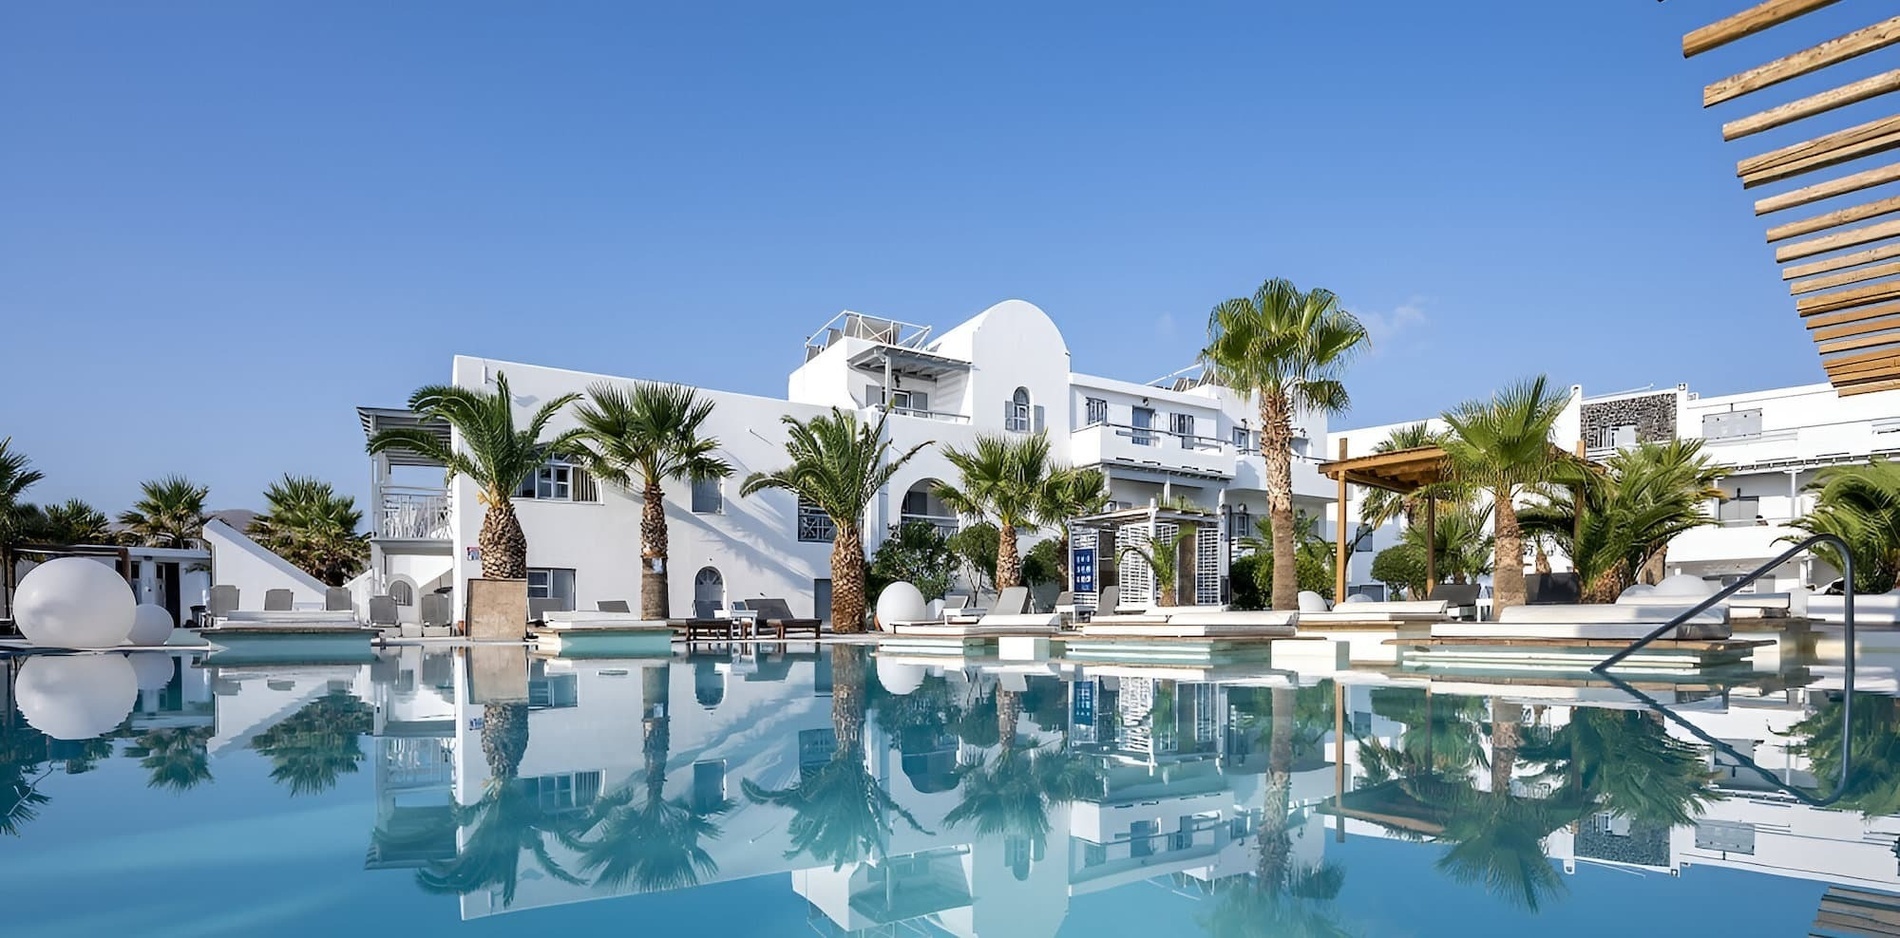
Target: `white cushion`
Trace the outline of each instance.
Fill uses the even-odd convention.
[[[1431,638],[1488,638],[1503,639],[1548,638],[1603,639],[1631,640],[1643,638],[1665,621],[1653,622],[1590,622],[1582,621],[1560,622],[1448,622],[1431,625]],[[1711,640],[1726,639],[1732,634],[1726,623],[1697,622],[1687,625],[1677,637],[1695,640]]]
[[[546,613],[541,628],[547,630],[613,629],[620,630],[667,630],[671,627],[663,620],[649,620],[641,618],[640,614],[631,612],[624,613],[589,611],[551,611]]]
[[[1299,615],[1299,622],[1309,625],[1330,623],[1371,622],[1438,621],[1449,617],[1449,604],[1443,600],[1401,601],[1343,603],[1328,611],[1302,611]]]
[[[1691,603],[1678,605],[1632,604],[1563,604],[1514,606],[1505,609],[1497,616],[1497,622],[1516,624],[1623,623],[1647,623],[1652,627],[1666,623],[1692,607]],[[1727,622],[1727,610],[1719,605],[1699,614],[1690,621],[1701,624],[1718,624]]]

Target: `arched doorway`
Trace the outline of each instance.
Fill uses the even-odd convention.
[[[959,519],[935,495],[933,490],[941,484],[937,479],[922,479],[911,485],[902,498],[899,515],[899,523],[924,522],[936,527],[943,536],[948,537],[956,533],[959,526]]]
[[[726,603],[726,593],[722,574],[716,568],[708,566],[700,569],[694,578],[694,615],[705,619],[712,617],[717,609],[724,607]]]

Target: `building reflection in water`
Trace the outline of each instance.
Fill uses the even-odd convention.
[[[1561,680],[1502,684],[1345,671],[1317,679],[1276,671],[986,663],[880,657],[869,647],[790,645],[643,660],[544,660],[513,646],[385,649],[368,665],[215,667],[183,653],[137,662],[137,702],[112,731],[94,739],[57,740],[36,729],[8,690],[0,746],[0,834],[21,835],[70,776],[115,757],[136,760],[152,788],[179,791],[216,783],[225,756],[251,752],[288,799],[322,793],[364,772],[376,799],[364,868],[403,871],[423,890],[456,896],[463,918],[787,873],[819,932],[877,933],[909,923],[958,934],[1054,934],[1074,897],[1149,882],[1199,900],[1199,921],[1214,935],[1336,930],[1350,917],[1337,900],[1352,871],[1328,857],[1328,844],[1353,836],[1428,843],[1420,860],[1517,908],[1541,910],[1567,901],[1567,878],[1585,864],[1670,874],[1705,865],[1826,882],[1835,907],[1900,890],[1900,768],[1895,697],[1860,693],[1849,726],[1855,765],[1844,775],[1839,681],[1824,669],[1787,678],[1646,688],[1677,720],[1617,687]],[[1841,799],[1817,808],[1793,792]]]

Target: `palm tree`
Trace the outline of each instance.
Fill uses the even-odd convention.
[[[1873,693],[1851,694],[1851,724],[1844,727],[1842,708],[1850,702],[1845,696],[1826,699],[1811,714],[1788,730],[1795,740],[1788,752],[1812,759],[1812,773],[1818,781],[1822,798],[1837,798],[1836,806],[1859,811],[1868,818],[1900,814],[1900,734],[1893,729],[1900,720],[1900,705],[1895,698]],[[1843,776],[1843,767],[1851,755],[1851,769]]]
[[[0,552],[9,549],[24,538],[22,513],[26,506],[22,499],[26,490],[44,478],[43,474],[31,468],[29,459],[23,454],[11,449],[11,437],[0,438]]]
[[[148,787],[169,789],[178,792],[186,791],[212,779],[208,756],[207,744],[212,734],[212,727],[183,727],[179,728],[157,728],[145,731],[125,751],[127,756],[141,759],[140,766],[148,771]]]
[[[373,709],[345,690],[332,690],[253,738],[249,747],[272,762],[271,779],[289,786],[292,797],[325,792],[336,785],[342,775],[355,773],[365,756],[360,746],[360,737],[372,731]]]
[[[787,826],[793,848],[785,853],[787,860],[806,853],[819,862],[830,862],[835,871],[845,864],[885,855],[894,826],[889,818],[894,815],[912,828],[929,834],[909,812],[901,806],[866,768],[863,731],[866,708],[864,648],[858,645],[831,645],[833,660],[832,720],[837,743],[829,760],[813,772],[802,773],[798,785],[783,789],[766,789],[749,779],[742,781],[742,790],[751,802],[790,808],[794,814]]]
[[[0,835],[18,837],[23,826],[38,818],[38,809],[50,801],[50,797],[39,791],[37,787],[53,770],[49,757],[48,738],[42,733],[23,722],[11,718],[11,714],[0,713]]]
[[[1296,610],[1298,589],[1294,557],[1296,549],[1292,494],[1292,422],[1296,412],[1339,414],[1350,408],[1350,399],[1340,377],[1353,354],[1369,343],[1363,324],[1341,307],[1335,294],[1322,288],[1303,292],[1284,278],[1266,281],[1252,297],[1230,299],[1213,308],[1208,324],[1209,340],[1200,357],[1206,371],[1219,383],[1240,394],[1257,394],[1274,564],[1271,601],[1273,609]]]
[[[1467,583],[1493,571],[1494,538],[1490,532],[1491,510],[1488,505],[1461,504],[1448,508],[1440,508],[1431,532],[1433,542],[1429,545],[1436,560],[1435,571],[1441,582]],[[1434,584],[1423,583],[1428,533],[1422,525],[1411,525],[1404,530],[1399,544],[1387,549],[1401,551],[1414,563],[1421,581],[1413,586],[1423,587],[1420,596],[1427,595]]]
[[[1374,529],[1394,519],[1402,519],[1408,527],[1412,525],[1427,498],[1436,499],[1442,506],[1448,502],[1456,504],[1465,500],[1453,482],[1440,482],[1402,495],[1388,490],[1374,488],[1367,491],[1360,508],[1363,522]],[[1445,434],[1431,429],[1427,423],[1421,422],[1399,428],[1373,447],[1372,453],[1387,453],[1433,446],[1442,446]]]
[[[1103,773],[1093,762],[1061,746],[1025,746],[1017,729],[1021,714],[1021,693],[998,687],[995,692],[997,739],[1002,746],[990,760],[966,762],[958,768],[963,793],[958,805],[945,815],[944,823],[952,828],[970,824],[978,835],[1017,837],[1041,847],[1049,831],[1048,815],[1053,808],[1103,792]]]
[[[1162,536],[1150,539],[1145,546],[1134,543],[1123,544],[1121,550],[1121,557],[1135,556],[1148,566],[1155,580],[1156,605],[1170,607],[1177,604],[1180,579],[1180,561],[1182,548],[1196,536],[1193,528],[1184,527],[1172,536]]]
[[[1044,493],[1044,514],[1058,532],[1057,554],[1057,577],[1065,588],[1069,585],[1070,520],[1102,512],[1110,501],[1106,475],[1098,468],[1071,468],[1052,475]]]
[[[1022,585],[1022,564],[1017,535],[1034,531],[1051,522],[1052,509],[1060,508],[1054,502],[1056,481],[1069,471],[1052,460],[1047,433],[1028,435],[981,434],[967,450],[947,446],[942,455],[959,471],[959,485],[942,483],[935,487],[935,494],[951,511],[992,521],[998,528],[996,587],[1002,589]]]
[[[1437,868],[1458,882],[1483,886],[1489,893],[1528,911],[1537,912],[1548,898],[1566,893],[1567,886],[1544,852],[1544,840],[1552,831],[1577,818],[1577,805],[1555,799],[1524,798],[1494,791],[1479,792],[1465,787],[1446,799],[1451,809],[1439,839],[1452,845],[1436,863]]]
[[[1723,471],[1700,453],[1702,440],[1642,444],[1609,457],[1602,469],[1575,462],[1558,467],[1553,476],[1558,485],[1547,487],[1542,502],[1520,508],[1520,527],[1529,534],[1552,541],[1572,559],[1586,602],[1610,602],[1664,559],[1669,541],[1687,530],[1716,523],[1705,508],[1708,501],[1722,494],[1713,484]]]
[[[46,506],[21,506],[21,529],[33,540],[56,545],[92,545],[109,543],[112,537],[109,517],[81,499],[74,498],[58,504]]]
[[[1823,468],[1808,489],[1817,493],[1815,508],[1805,517],[1792,524],[1808,534],[1834,534],[1846,542],[1855,565],[1855,591],[1862,593],[1878,593],[1900,588],[1900,463],[1878,458],[1867,465]],[[1816,546],[1815,553],[1837,570],[1846,569],[1837,549],[1829,545]]]
[[[589,387],[588,398],[576,411],[583,448],[579,453],[593,474],[630,490],[638,489],[642,500],[641,611],[646,619],[666,619],[669,615],[668,573],[669,543],[663,484],[669,481],[705,482],[731,476],[734,467],[717,455],[720,443],[716,437],[702,435],[702,428],[715,406],[690,387],[639,381],[629,389],[603,382]]]
[[[1659,714],[1641,711],[1580,707],[1572,710],[1569,722],[1552,733],[1549,741],[1524,746],[1526,760],[1547,764],[1546,776],[1560,779],[1585,800],[1615,814],[1669,828],[1691,824],[1718,795],[1702,753],[1693,746],[1669,736]]]
[[[1496,553],[1492,573],[1495,610],[1524,604],[1526,600],[1522,555],[1523,535],[1518,522],[1515,501],[1520,492],[1549,481],[1560,459],[1552,451],[1550,432],[1569,400],[1549,390],[1547,379],[1541,375],[1532,380],[1511,385],[1488,400],[1470,400],[1443,416],[1453,430],[1443,443],[1455,479],[1491,493]]]
[[[740,488],[743,497],[770,489],[788,491],[825,512],[835,526],[831,564],[833,588],[833,630],[842,633],[861,631],[866,608],[863,518],[867,507],[899,469],[930,443],[919,444],[892,459],[893,446],[884,434],[888,414],[881,414],[875,424],[861,423],[855,415],[834,407],[829,414],[803,421],[787,416],[781,418],[788,429],[787,451],[792,464],[776,472],[751,474]]]
[[[246,533],[262,545],[329,586],[340,586],[363,570],[369,559],[369,535],[357,530],[363,519],[351,496],[339,495],[329,483],[310,477],[286,475],[265,490],[266,512],[253,518]]]
[[[570,430],[544,441],[543,434],[558,412],[581,397],[577,394],[564,394],[541,404],[521,430],[516,428],[513,397],[505,374],[497,372],[493,393],[445,385],[420,387],[410,398],[409,408],[424,419],[446,421],[460,438],[460,445],[444,444],[435,434],[420,426],[383,429],[370,439],[367,450],[373,454],[391,450],[406,450],[445,465],[449,480],[461,475],[475,483],[485,513],[478,539],[483,578],[520,579],[527,575],[527,544],[511,500],[523,481],[553,457],[573,450],[580,431]]]
[[[166,548],[195,548],[201,545],[202,530],[209,517],[205,506],[209,488],[193,483],[181,475],[170,475],[141,484],[142,497],[118,518],[125,538],[133,545]]]

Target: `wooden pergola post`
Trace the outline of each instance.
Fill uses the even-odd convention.
[[[1348,510],[1348,486],[1346,473],[1342,472],[1338,474],[1337,489],[1337,513],[1335,591],[1333,599],[1335,604],[1343,602],[1346,596],[1348,574],[1347,565],[1349,555],[1347,550]],[[1338,445],[1337,458],[1342,461],[1348,457],[1348,440],[1342,437]]]
[[[1334,759],[1336,796],[1335,805],[1343,809],[1343,799],[1346,781],[1346,768],[1344,748],[1345,742],[1345,697],[1344,686],[1336,677],[1333,681],[1334,687],[1334,702],[1335,717],[1334,724],[1335,746]],[[1345,824],[1346,820],[1343,811],[1336,816],[1336,841],[1344,844],[1346,837]]]
[[[1435,510],[1435,498],[1428,496],[1425,500],[1425,521],[1427,548],[1426,557],[1426,575],[1427,582],[1426,595],[1417,599],[1429,599],[1438,582],[1436,563]]]

